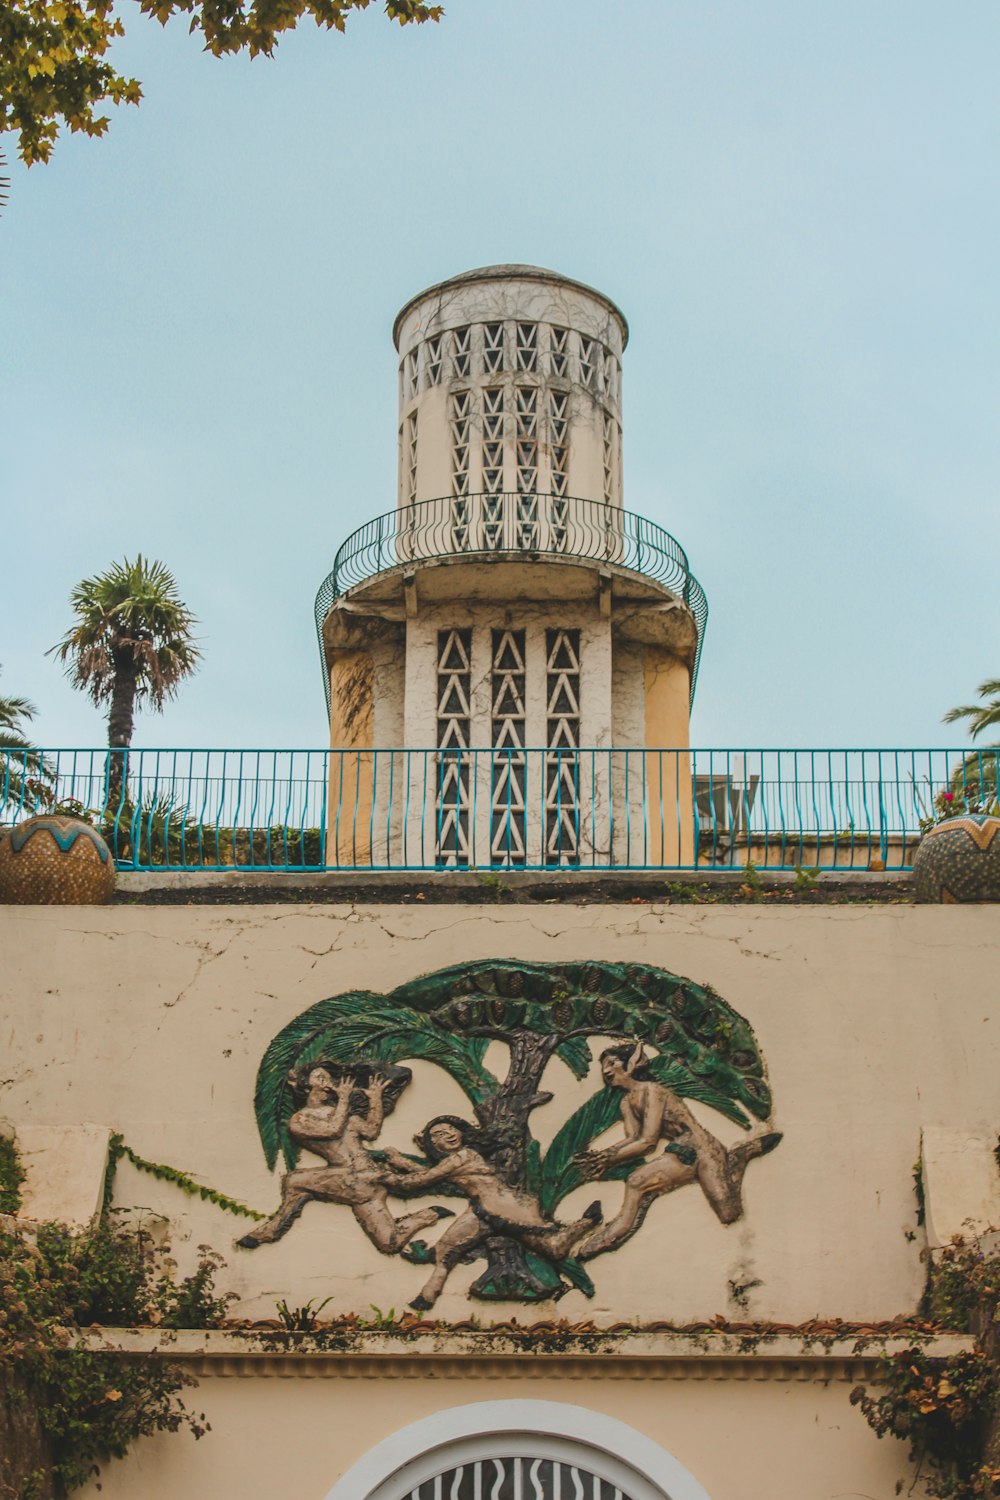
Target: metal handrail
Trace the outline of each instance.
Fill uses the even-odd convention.
[[[742,869],[817,871],[910,868],[921,834],[945,817],[998,812],[1000,750],[708,748],[464,747],[338,749],[214,749],[0,748],[0,835],[38,813],[70,813],[99,828],[121,870],[423,871],[457,869],[671,870]]]
[[[323,623],[331,606],[346,590],[391,568],[447,557],[514,555],[524,558],[559,557],[614,563],[662,584],[683,600],[694,618],[697,640],[689,693],[693,701],[708,612],[707,596],[690,570],[686,553],[674,537],[658,524],[618,506],[576,497],[504,492],[497,494],[478,493],[432,499],[383,514],[354,531],[337,550],[332,569],[319,588],[315,604],[315,618],[328,711],[330,689],[323,637]]]

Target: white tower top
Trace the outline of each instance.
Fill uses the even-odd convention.
[[[450,496],[477,495],[569,496],[619,506],[622,502],[621,445],[621,356],[629,335],[626,320],[613,301],[583,284],[540,267],[499,265],[466,272],[429,288],[407,302],[394,323],[394,340],[399,353],[399,507]]]

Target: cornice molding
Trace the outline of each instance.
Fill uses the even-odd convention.
[[[573,1381],[683,1380],[688,1381],[854,1382],[873,1379],[881,1358],[917,1345],[929,1356],[943,1358],[972,1349],[972,1339],[963,1335],[867,1337],[857,1335],[820,1341],[814,1337],[711,1333],[695,1335],[597,1333],[559,1336],[562,1347],[552,1348],[552,1340],[534,1340],[488,1331],[412,1335],[366,1330],[351,1334],[288,1335],[251,1330],[172,1331],[108,1329],[86,1336],[89,1347],[139,1357],[153,1354],[179,1361],[200,1378],[253,1378],[383,1380],[555,1379]]]

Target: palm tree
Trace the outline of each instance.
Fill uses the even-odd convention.
[[[970,734],[975,739],[985,730],[995,727],[1000,728],[1000,678],[986,680],[979,685],[977,692],[984,703],[955,707],[943,716],[943,722],[950,723],[967,720]]]
[[[37,710],[27,698],[0,696],[0,806],[18,812],[22,810],[26,800],[30,798],[32,809],[39,802],[47,805],[51,797],[50,791],[43,783],[52,776],[40,753],[31,748],[31,742],[26,733],[27,725]]]
[[[180,682],[196,670],[201,655],[191,633],[196,620],[180,597],[175,579],[163,564],[138,555],[134,562],[115,563],[105,572],[80,581],[69,597],[76,617],[73,626],[51,650],[65,665],[70,682],[87,692],[98,706],[108,704],[107,806],[122,805],[127,791],[127,749],[132,743],[135,709],[148,705],[161,712],[166,700],[176,695]]]
[[[969,753],[951,775],[950,790],[937,798],[938,810],[946,817],[965,812],[996,813],[998,809],[998,788],[1000,784],[1000,742],[995,741]],[[983,680],[977,690],[982,703],[955,707],[943,716],[943,723],[966,721],[973,740],[986,730],[1000,727],[1000,678]]]

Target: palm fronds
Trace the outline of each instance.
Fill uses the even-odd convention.
[[[35,705],[27,698],[16,696],[0,696],[0,822],[10,823],[23,815],[50,809],[53,799],[52,786],[54,771],[41,752],[33,748],[27,734],[27,725],[36,713]]]
[[[952,723],[967,720],[969,733],[974,739],[989,728],[1000,728],[1000,678],[985,679],[977,688],[978,696],[985,701],[975,704],[958,706],[948,711],[943,717],[942,723]]]
[[[85,689],[96,704],[111,703],[117,679],[126,663],[136,676],[135,702],[148,701],[156,710],[175,694],[181,680],[195,670],[201,654],[191,633],[196,620],[181,599],[175,578],[163,563],[140,556],[114,564],[103,573],[82,580],[71,592],[70,603],[76,617],[74,623],[51,651],[65,666],[72,685]]]

